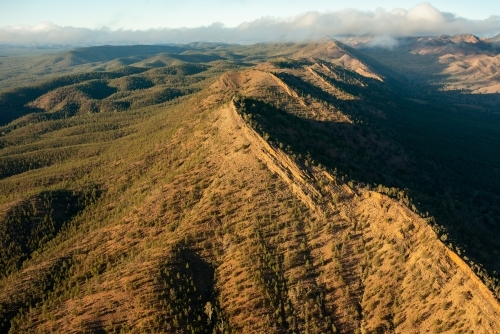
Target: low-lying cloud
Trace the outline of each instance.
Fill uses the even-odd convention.
[[[116,44],[185,43],[195,41],[237,43],[248,43],[282,41],[290,42],[321,39],[326,37],[353,36],[381,36],[373,42],[389,46],[395,42],[393,37],[404,36],[429,36],[446,34],[450,35],[467,33],[483,36],[492,36],[500,33],[500,16],[492,16],[484,20],[471,20],[440,11],[428,3],[422,3],[409,10],[399,9],[388,11],[381,9],[374,11],[362,11],[351,9],[332,12],[309,12],[293,17],[283,19],[267,17],[250,22],[245,22],[234,28],[228,28],[219,23],[197,28],[172,28],[141,30],[111,30],[107,28],[97,29],[58,26],[52,23],[44,23],[34,26],[8,27],[0,28],[0,43],[27,45],[50,44],[89,45]]]
[[[380,35],[382,36],[376,36],[371,39],[367,44],[366,46],[371,47],[380,47],[385,48],[392,49],[398,45],[398,41],[394,37],[385,35]]]

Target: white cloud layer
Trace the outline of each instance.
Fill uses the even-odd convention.
[[[0,44],[22,44],[26,45],[47,44],[91,45],[114,44],[144,44],[167,43],[183,43],[197,41],[236,43],[249,43],[279,41],[299,41],[320,39],[329,36],[380,36],[378,42],[382,44],[393,44],[392,37],[403,36],[415,36],[470,33],[481,36],[492,36],[500,33],[500,16],[492,16],[484,20],[471,20],[440,11],[428,3],[421,3],[409,10],[399,9],[388,11],[380,9],[373,11],[362,11],[351,9],[326,13],[310,12],[289,18],[281,19],[268,17],[250,22],[245,22],[234,28],[227,28],[219,23],[197,28],[134,30],[111,30],[107,28],[97,29],[62,27],[49,22],[39,24],[35,26],[5,27],[0,29]]]

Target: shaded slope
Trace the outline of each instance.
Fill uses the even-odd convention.
[[[384,240],[387,238],[382,231],[391,225],[395,221],[399,221],[401,225],[395,224],[395,231],[399,230],[401,234],[401,241],[408,244],[404,245],[400,245],[396,247],[396,253],[400,251],[408,255],[400,254],[396,256],[399,256],[396,266],[403,265],[400,261],[409,256],[414,258],[410,262],[412,267],[415,260],[419,257],[421,253],[426,254],[427,250],[423,250],[428,246],[433,248],[432,243],[426,240],[422,246],[419,246],[421,242],[417,239],[423,238],[421,239],[431,238],[436,245],[436,247],[440,250],[430,251],[429,255],[432,254],[446,254],[450,253],[448,249],[437,240],[432,231],[427,224],[423,220],[411,213],[410,213],[408,209],[401,207],[401,204],[395,203],[387,198],[386,199],[392,204],[388,204],[387,208],[385,210],[383,204],[378,205],[368,204],[371,202],[368,200],[362,200],[362,204],[358,204],[356,200],[346,201],[340,205],[341,207],[347,203],[346,207],[342,208],[347,211],[338,210],[344,214],[345,219],[349,222],[354,225],[354,230],[356,230],[357,224],[364,224],[359,222],[363,220],[370,225],[369,221],[372,219],[368,218],[371,215],[366,213],[370,211],[369,207],[373,206],[378,213],[375,213],[375,216],[378,216],[379,222],[377,222],[377,218],[374,218],[376,222],[372,229],[376,230],[375,235],[370,235],[371,229],[364,228],[361,238],[362,240],[368,240],[379,239],[381,245],[385,244]],[[489,306],[485,305],[481,306],[477,306],[477,310],[488,310],[492,308],[495,310],[490,316],[496,317],[495,312],[498,312],[498,304],[497,302],[490,292],[486,292],[482,284],[479,284],[479,280],[475,275],[471,275],[471,282],[469,286],[475,287],[475,291],[481,294],[485,293],[485,300],[488,300]],[[292,189],[304,189],[308,187],[300,186],[300,184],[303,183],[304,177],[296,176],[296,175],[300,173],[293,172],[294,168],[289,166],[289,163],[287,167],[282,167],[282,171],[280,175],[286,180],[288,179]],[[423,328],[429,328],[433,321],[425,321],[425,318],[430,316],[432,313],[435,317],[440,313],[445,313],[438,310],[434,310],[429,312],[424,312],[425,314],[420,316],[418,315],[414,315],[415,317],[409,321],[409,324],[406,330],[401,330],[404,332],[409,332],[414,329],[421,321]],[[453,254],[445,260],[447,268],[446,270],[450,270],[455,272],[460,267],[462,271],[461,275],[467,276],[471,274],[471,270],[465,269],[464,264],[457,256]],[[322,182],[326,183],[330,182],[334,180],[332,176],[325,178],[322,173],[317,173],[318,175],[314,178],[321,184]],[[414,284],[418,283],[411,280],[415,277],[414,276],[407,280],[402,277],[395,277],[396,282],[388,283],[398,285],[397,281],[401,280],[406,281],[405,284]],[[313,191],[309,191],[310,195],[305,197],[309,197],[309,200],[305,200],[306,205],[312,199],[316,198],[318,201],[318,192]],[[424,229],[424,235],[417,233],[413,234],[414,225],[413,221],[418,221],[418,226],[415,230]],[[351,237],[350,232],[342,231],[345,232],[340,239],[340,235],[334,239],[339,240],[345,240],[346,235],[348,241]],[[388,326],[384,329],[390,329],[391,326],[395,326],[393,322],[391,325],[391,321],[386,321],[379,325],[383,327]],[[358,191],[358,196],[355,196],[356,192],[353,194],[351,190],[347,187],[347,198],[351,198],[354,194],[354,200],[359,196],[359,188]],[[391,205],[396,205],[396,207],[400,207],[396,211],[395,215],[388,214]],[[440,287],[439,290],[440,293],[445,292],[437,299],[441,299],[446,295],[447,291],[444,287]],[[333,194],[333,198],[342,198],[342,191],[338,191]],[[290,181],[290,177],[286,177],[289,175],[291,170],[291,175],[295,175],[296,182]],[[442,264],[436,264],[437,258],[433,258],[432,262],[438,266],[433,270],[441,271],[437,269]],[[361,272],[364,270],[363,265],[366,265],[366,263],[360,262],[358,266]],[[420,290],[418,286],[413,286],[408,289],[411,291],[418,291]],[[361,194],[365,193],[365,195],[361,195],[361,197],[371,197],[370,192],[366,193],[362,191]],[[439,318],[434,318],[434,323],[440,324],[442,321],[439,320]],[[378,256],[372,253],[369,257],[370,259],[375,258],[375,260]],[[352,217],[353,211],[360,215],[355,218]],[[413,241],[407,240],[411,239],[410,235],[416,235],[416,237]],[[411,308],[408,306],[406,307],[402,307],[403,310],[408,310]],[[330,210],[316,210],[323,213]],[[453,282],[448,289],[454,289]],[[325,234],[319,233],[320,238],[323,238]],[[395,271],[400,273],[405,271],[397,269]],[[399,314],[400,319],[406,317],[406,316]],[[448,321],[445,326],[448,325],[454,321]],[[382,268],[374,268],[375,271],[380,270]],[[303,193],[299,197],[305,198]],[[387,317],[382,317],[382,319],[388,320]],[[393,291],[394,286],[388,290]],[[342,184],[342,182],[337,179],[336,181]],[[380,198],[380,195],[377,194],[376,198]],[[339,308],[345,310],[345,306]],[[365,242],[363,241],[363,247],[365,247]],[[423,293],[428,295],[429,291]],[[389,235],[394,235],[391,231]],[[420,252],[418,248],[423,248]],[[389,255],[389,257],[393,257],[395,255]],[[370,236],[362,235],[365,233]],[[396,244],[399,243],[392,239]],[[376,276],[381,277],[380,273]],[[329,196],[322,193],[323,196]],[[411,251],[411,253],[406,253],[407,251]],[[374,278],[375,281],[378,281],[377,278]],[[435,275],[435,273],[432,273],[431,276]],[[383,226],[375,226],[380,224]],[[354,250],[354,254],[358,253]],[[365,260],[369,259],[365,256]],[[394,272],[392,268],[390,272]],[[407,317],[407,325],[409,319]],[[371,211],[372,215],[375,212]],[[385,225],[380,223],[385,222]],[[352,256],[352,253],[347,256]],[[433,291],[438,292],[438,289]],[[422,297],[427,299],[427,296]],[[359,277],[360,281],[363,279]],[[409,303],[416,303],[414,301]],[[340,246],[341,249],[344,246]],[[414,246],[417,249],[413,249]],[[410,271],[415,268],[411,268]],[[422,316],[424,319],[420,319]],[[417,260],[419,262],[422,260]],[[367,314],[369,319],[369,314]],[[406,239],[404,242],[403,239]],[[478,298],[482,299],[483,297]],[[394,317],[394,314],[391,315]],[[321,170],[317,171],[321,172]],[[457,261],[454,263],[452,262]]]
[[[499,119],[497,115],[478,113],[460,105],[445,105],[440,98],[450,102],[447,92],[430,97],[427,103],[406,98],[414,93],[404,83],[391,80],[381,83],[338,68],[326,61],[322,61],[324,68],[315,65],[309,68],[329,85],[321,85],[304,69],[282,69],[274,73],[302,100],[301,104],[311,106],[311,112],[305,115],[302,109],[285,95],[266,94],[264,99],[267,104],[249,111],[262,129],[260,134],[270,136],[277,144],[290,145],[289,152],[304,157],[308,152],[322,164],[332,169],[336,168],[348,179],[369,187],[377,187],[392,196],[399,198],[403,192],[413,200],[405,203],[414,210],[435,217],[435,231],[462,255],[485,281],[492,290],[498,294],[498,272],[499,264],[492,255],[498,253],[499,244],[489,236],[498,234],[498,204],[497,184],[498,180],[496,167],[499,154],[492,153],[499,146],[490,144],[496,142]],[[352,125],[341,126],[320,115],[326,111],[339,110],[348,115]],[[347,99],[327,87],[332,86],[355,98]],[[273,126],[275,119],[286,120],[285,126]],[[479,205],[470,205],[477,199]],[[288,131],[291,126],[298,131]],[[491,175],[487,179],[481,175]]]
[[[397,70],[411,80],[424,80],[440,86],[446,91],[457,91],[485,94],[500,93],[499,79],[497,74],[499,69],[499,56],[500,50],[493,39],[481,39],[472,35],[461,35],[449,36],[445,35],[433,37],[410,37],[398,39],[395,46],[390,50],[380,47],[371,47],[368,41],[351,40],[350,43],[370,54],[382,63]]]

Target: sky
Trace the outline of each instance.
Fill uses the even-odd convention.
[[[435,0],[431,2],[380,0],[376,1],[262,0],[143,0],[139,1],[127,0],[0,0],[0,43],[21,44],[59,43],[64,44],[105,44],[156,43],[204,41],[247,43],[273,41],[297,41],[344,35],[372,35],[389,36],[470,33],[484,37],[491,37],[500,33],[500,1],[485,0],[467,1]]]

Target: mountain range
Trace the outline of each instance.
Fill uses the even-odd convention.
[[[306,43],[266,43],[251,45],[193,43],[184,45],[98,46],[24,57],[6,56],[0,59],[0,333],[30,333],[275,333],[500,333],[500,69],[500,49],[498,37],[485,40],[472,35],[390,38],[355,37]]]

